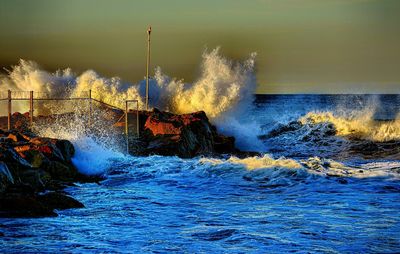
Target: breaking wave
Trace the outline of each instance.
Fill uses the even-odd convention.
[[[247,60],[240,62],[231,61],[220,54],[220,50],[217,48],[210,51],[205,51],[202,56],[200,76],[193,84],[185,83],[180,79],[172,78],[163,73],[160,67],[156,68],[154,77],[150,80],[150,106],[177,113],[185,113],[203,110],[214,124],[225,134],[236,136],[238,145],[243,149],[251,149],[255,145],[262,146],[256,137],[259,131],[257,126],[251,125],[242,120],[244,113],[250,109],[256,87],[256,82],[254,70],[256,53],[252,53]],[[10,89],[16,91],[32,91],[50,94],[54,96],[70,95],[75,96],[92,89],[94,97],[112,105],[123,108],[125,99],[137,99],[142,109],[144,105],[145,87],[145,81],[143,80],[136,84],[125,83],[119,77],[106,78],[101,76],[93,70],[89,70],[77,75],[69,68],[50,73],[41,69],[37,63],[30,61],[20,60],[19,64],[12,67],[7,76],[0,77],[0,86],[2,90]],[[243,125],[247,130],[243,136]]]
[[[328,124],[333,124],[337,136],[349,137],[374,141],[379,142],[383,142],[396,140],[400,140],[400,118],[399,116],[394,120],[382,122],[383,121],[377,121],[373,119],[373,114],[369,112],[353,117],[348,118],[334,115],[332,112],[310,112],[298,120],[303,125]]]
[[[386,177],[399,179],[400,175],[400,162],[391,162],[367,163],[360,165],[349,166],[331,159],[325,159],[318,157],[313,157],[302,160],[296,160],[283,157],[275,159],[270,154],[266,154],[263,156],[255,156],[242,159],[235,157],[231,157],[228,159],[214,159],[206,158],[200,159],[199,163],[204,164],[221,169],[230,168],[233,166],[238,166],[246,169],[252,172],[255,171],[260,171],[254,174],[258,176],[262,175],[266,179],[274,181],[282,177],[286,177],[289,175],[302,176],[345,177],[363,178],[372,177]]]
[[[72,160],[73,163],[81,173],[89,175],[100,175],[106,173],[111,167],[116,160],[122,160],[126,158],[126,155],[122,151],[127,148],[121,146],[122,142],[118,142],[118,136],[113,133],[111,129],[103,128],[109,124],[104,122],[104,118],[96,111],[93,112],[93,117],[97,122],[91,126],[95,130],[95,134],[87,132],[86,127],[87,121],[82,119],[79,114],[73,116],[72,118],[67,115],[62,115],[57,117],[51,122],[46,121],[44,124],[34,125],[33,129],[39,136],[69,140],[74,144],[75,154]]]

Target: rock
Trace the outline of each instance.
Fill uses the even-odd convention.
[[[69,196],[57,192],[53,192],[42,194],[40,193],[51,191],[58,191],[76,181],[85,182],[96,182],[104,179],[99,177],[90,177],[80,174],[72,164],[71,159],[75,151],[72,143],[66,140],[59,140],[55,139],[38,137],[27,130],[14,130],[8,131],[0,130],[0,217],[30,217],[57,216],[53,209],[81,208],[83,204]],[[14,114],[13,120],[20,121],[23,128],[22,120],[25,116],[18,114]]]
[[[13,126],[12,126],[14,130],[23,131],[29,130],[29,115],[25,115],[18,112],[16,112],[12,114],[12,118]]]
[[[59,210],[74,208],[83,208],[84,206],[82,203],[69,196],[59,193],[55,192],[51,192],[43,195],[39,195],[38,198],[39,201],[47,205],[49,208],[54,209],[61,209]]]
[[[44,191],[47,186],[51,184],[52,179],[49,173],[48,173],[43,170],[31,169],[29,170],[25,170],[21,172],[20,172],[19,176],[21,180],[22,183],[28,183],[31,188],[35,191]]]
[[[209,121],[205,113],[202,111],[186,114],[178,115],[167,112],[162,112],[156,109],[151,112],[140,112],[139,118],[144,122],[140,131],[141,135],[140,140],[142,148],[137,146],[135,151],[140,150],[136,153],[145,155],[154,154],[171,156],[175,155],[180,157],[187,158],[204,155],[210,155],[222,153],[229,153],[235,151],[234,144],[236,140],[232,137],[226,137],[217,133],[216,129]]]
[[[3,145],[6,143],[1,143],[0,146],[0,161],[2,161],[6,163],[6,164],[11,163],[13,163],[22,167],[30,167],[31,165],[13,149],[14,148],[8,145]]]
[[[64,158],[67,162],[70,162],[75,152],[75,151],[74,147],[70,141],[66,140],[54,140],[54,142],[56,146],[60,151]]]
[[[7,138],[8,138],[14,141],[15,142],[17,142],[26,141],[26,140],[21,134],[17,133],[10,133]]]
[[[221,135],[217,135],[219,136],[214,137],[214,146],[215,152],[220,153],[235,153],[236,150],[235,145],[235,138],[233,137],[228,137]]]
[[[78,176],[78,172],[76,168],[72,165],[68,165],[64,163],[57,161],[50,161],[44,166],[44,170],[50,174],[53,179],[70,182],[72,182],[75,177]]]
[[[33,193],[27,192],[16,192],[0,196],[0,217],[38,217],[57,216],[53,209],[58,209],[60,210],[74,208],[83,208],[84,206],[82,203],[76,200],[71,197],[64,194],[55,192],[51,192],[41,195]]]
[[[4,192],[6,189],[10,184],[14,184],[14,180],[7,166],[4,162],[0,161],[0,193]]]
[[[6,195],[0,196],[0,217],[35,217],[54,216],[58,216],[52,209],[40,202],[34,194],[22,193],[9,193]]]
[[[64,161],[65,159],[62,153],[61,152],[54,143],[56,143],[57,142],[53,140],[55,139],[45,138],[35,137],[30,140],[30,143],[36,145],[31,148],[39,151],[43,154],[49,159],[53,160]]]
[[[44,154],[37,150],[31,148],[31,146],[27,145],[26,146],[18,147],[13,148],[29,163],[30,163],[31,167],[35,168],[39,168],[44,164],[42,163],[46,163],[48,160]]]

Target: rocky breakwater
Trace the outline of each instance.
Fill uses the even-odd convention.
[[[15,130],[9,131],[0,130],[0,217],[28,217],[57,216],[53,209],[82,208],[83,204],[64,193],[63,190],[66,186],[71,186],[75,182],[84,182],[98,180],[80,174],[72,164],[71,159],[75,152],[72,144],[66,140],[53,139],[38,137],[28,131]]]
[[[133,143],[130,151],[135,154],[142,155],[149,155],[154,154],[168,156],[178,156],[182,158],[191,158],[197,156],[212,156],[224,154],[240,154],[241,152],[235,148],[235,138],[219,134],[216,127],[210,123],[208,118],[203,111],[179,115],[154,109],[153,111],[139,111],[140,135],[139,141]]]

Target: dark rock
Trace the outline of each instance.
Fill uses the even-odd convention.
[[[54,142],[56,146],[60,151],[64,158],[67,162],[70,162],[75,152],[75,151],[74,147],[70,141],[66,140],[55,140]]]
[[[4,162],[0,161],[0,193],[4,192],[10,184],[14,184],[14,180],[12,175],[9,170],[7,166]]]
[[[16,112],[12,114],[12,120],[13,126],[12,126],[14,130],[23,131],[29,130],[29,115],[25,115],[18,112]]]
[[[22,147],[16,147],[14,148],[26,161],[30,163],[31,167],[36,168],[40,168],[43,164],[44,163],[48,162],[48,160],[46,156],[42,153],[39,151],[35,149],[31,149],[31,147],[29,146],[24,146]]]
[[[21,172],[20,172],[19,176],[22,183],[29,183],[29,187],[30,186],[36,191],[44,191],[47,186],[51,183],[52,179],[50,175],[46,172],[42,170],[32,169],[28,170],[25,170]]]
[[[84,206],[82,203],[69,196],[59,193],[55,192],[51,192],[43,195],[38,195],[38,199],[41,203],[45,204],[51,209],[61,209],[59,210],[74,208],[83,208]]]
[[[133,153],[145,155],[154,154],[172,156],[174,155],[185,158],[189,158],[202,155],[211,155],[216,154],[231,153],[235,151],[235,139],[232,137],[228,137],[218,134],[216,129],[209,121],[206,115],[203,111],[187,114],[178,115],[167,112],[162,112],[156,109],[151,112],[140,112],[139,117],[144,123],[140,128],[141,137],[139,141],[142,146],[137,146],[133,149]]]
[[[70,141],[38,137],[27,130],[22,122],[25,116],[18,114],[14,114],[13,121],[19,122],[20,129],[8,131],[0,130],[0,217],[31,217],[56,216],[53,210],[56,209],[79,208],[84,206],[81,203],[70,197],[60,193],[52,192],[42,195],[41,192],[60,190],[66,186],[71,185],[76,181],[85,182],[95,182],[104,179],[99,177],[90,177],[80,174],[72,164],[71,159],[75,151],[73,146]]]
[[[43,203],[39,201],[35,195],[24,193],[9,193],[6,195],[0,196],[0,217],[35,217],[54,216],[58,215],[50,208]]]
[[[65,181],[72,182],[77,175],[78,175],[78,171],[77,170],[73,165],[69,165],[58,161],[51,161],[44,166],[44,170],[50,174],[53,179]]]
[[[27,141],[20,133],[16,132],[12,133],[10,133],[7,138],[8,138],[14,141],[15,142]]]
[[[13,163],[21,166],[22,167],[30,167],[31,165],[12,148],[14,147],[12,147],[6,143],[0,143],[0,161],[2,161],[6,163],[6,164],[11,163]]]

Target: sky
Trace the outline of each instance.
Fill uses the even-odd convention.
[[[223,54],[234,60],[243,60],[253,52],[257,52],[257,93],[400,93],[400,0],[205,0],[199,1],[179,0],[0,0],[0,68],[17,64],[20,58],[35,61],[48,70],[70,67],[77,72],[92,69],[105,76],[118,76],[127,81],[136,83],[145,76],[147,25],[152,24],[152,68],[159,66],[170,76],[192,82],[198,77],[202,51],[220,46]]]

